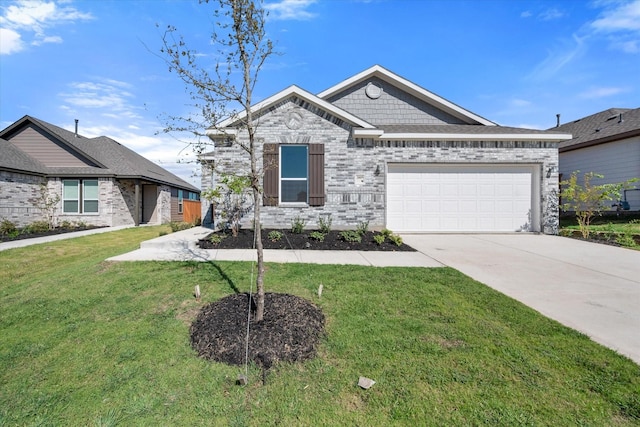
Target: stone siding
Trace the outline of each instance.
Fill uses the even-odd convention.
[[[405,163],[516,164],[539,165],[541,183],[540,192],[540,226],[545,233],[557,234],[557,193],[558,177],[555,171],[547,178],[547,170],[557,171],[558,163],[557,144],[548,142],[462,141],[357,141],[351,138],[351,127],[337,119],[327,117],[325,113],[298,102],[295,98],[276,106],[258,120],[257,135],[259,148],[264,143],[320,143],[325,145],[325,205],[318,207],[310,207],[306,205],[273,207],[261,206],[261,219],[264,227],[290,228],[292,219],[299,217],[304,220],[309,228],[316,228],[319,217],[331,215],[333,228],[351,228],[363,221],[368,221],[371,228],[381,228],[385,226],[386,169],[388,163]],[[215,148],[216,171],[212,174],[203,169],[202,180],[203,191],[217,186],[217,173],[248,173],[249,155],[236,145],[221,144]],[[286,127],[286,119],[293,109],[302,116],[302,125],[297,131]],[[246,227],[252,224],[254,212],[250,211],[243,217],[242,224]],[[209,203],[203,200],[203,219],[209,210]],[[259,149],[258,165],[262,166],[262,153]],[[243,140],[247,137],[241,133],[238,138]]]
[[[18,227],[23,227],[35,221],[45,220],[45,216],[38,206],[38,200],[41,196],[40,189],[42,184],[46,184],[47,180],[43,177],[23,174],[5,171],[0,171],[0,220],[9,220]]]

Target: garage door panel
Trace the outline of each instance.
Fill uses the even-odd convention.
[[[528,165],[479,165],[475,166],[457,165],[389,165],[389,172],[387,178],[387,227],[397,232],[406,231],[518,231],[529,224],[532,205],[533,167]]]

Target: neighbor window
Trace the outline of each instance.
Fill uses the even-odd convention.
[[[304,145],[280,145],[280,201],[283,203],[293,203],[298,202],[307,203],[308,199],[308,146]]]
[[[183,190],[178,189],[178,213],[183,213]]]
[[[99,199],[98,180],[63,180],[63,213],[98,213]]]

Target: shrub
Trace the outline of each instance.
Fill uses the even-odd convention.
[[[381,230],[380,234],[386,237],[387,238],[393,234],[391,230],[384,228],[386,229]]]
[[[385,235],[381,234],[378,234],[373,236],[374,241],[379,245],[382,245],[384,242],[386,238]]]
[[[320,242],[324,241],[325,237],[325,234],[319,231],[312,231],[309,236],[311,239],[316,240]]]
[[[369,224],[369,221],[361,221],[357,226],[356,230],[358,234],[359,234],[362,236],[367,233]]]
[[[169,224],[172,231],[173,232],[175,232],[185,230],[193,227],[193,224],[187,222],[183,222],[171,221]]]
[[[25,234],[41,233],[46,232],[50,230],[50,225],[48,221],[33,221],[35,222],[29,224],[25,227],[22,229],[22,233]]]
[[[11,221],[7,219],[2,219],[2,221],[0,221],[0,235],[9,235],[14,233],[18,230],[17,229],[16,225]]]
[[[282,239],[283,235],[280,231],[276,230],[272,230],[274,231],[270,231],[267,236],[270,241],[275,242],[279,241]]]
[[[398,246],[400,246],[403,244],[403,240],[401,236],[394,234],[392,234],[387,238]]]
[[[218,244],[222,242],[226,237],[226,235],[222,233],[214,233],[209,237],[209,241],[214,244]]]
[[[297,234],[302,234],[306,223],[305,220],[298,216],[297,217],[291,220],[291,232]]]
[[[351,230],[348,230],[340,232],[340,235],[343,240],[347,242],[354,243],[360,243],[362,238],[361,234],[356,231]]]
[[[319,231],[324,234],[328,234],[330,232],[332,224],[332,218],[330,213],[326,218],[324,217],[320,217],[318,221]]]
[[[620,234],[614,241],[622,246],[632,248],[637,246],[632,234]]]
[[[74,228],[74,226],[70,221],[66,220],[63,220],[59,225],[60,228],[65,230],[69,230],[73,228]]]

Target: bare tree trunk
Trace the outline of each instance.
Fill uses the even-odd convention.
[[[257,271],[256,284],[257,290],[256,313],[255,321],[259,322],[262,321],[264,317],[264,304],[265,300],[264,281],[264,263],[263,248],[261,234],[260,208],[261,200],[261,195],[258,189],[254,186],[253,190],[254,200],[254,235],[257,253]]]

